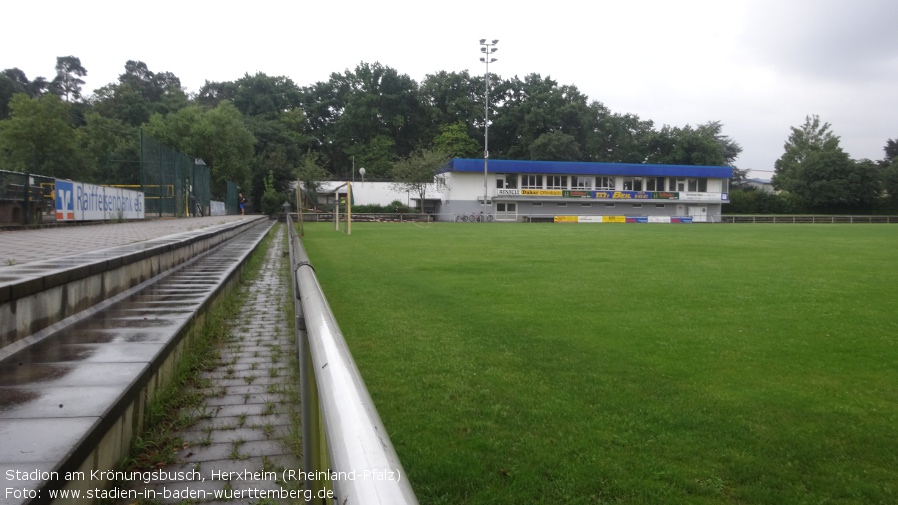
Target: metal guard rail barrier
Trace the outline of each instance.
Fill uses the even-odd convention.
[[[303,471],[306,477],[305,488],[314,490],[315,503],[358,504],[414,505],[418,502],[385,429],[318,282],[289,213],[287,219],[296,316],[296,329],[302,401]],[[330,490],[332,494],[330,500],[321,497]]]
[[[818,224],[837,224],[842,223],[853,224],[898,223],[898,216],[890,215],[723,215],[721,221],[725,223],[776,223],[780,224],[784,223],[797,224],[803,223]]]

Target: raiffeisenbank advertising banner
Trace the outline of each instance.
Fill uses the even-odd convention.
[[[96,185],[66,180],[56,179],[55,184],[56,216],[58,221],[79,221],[125,219],[143,219],[145,215],[144,193],[127,189]]]

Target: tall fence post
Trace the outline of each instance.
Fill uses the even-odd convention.
[[[31,191],[30,184],[31,175],[28,173],[24,173],[24,185],[23,183],[24,190],[23,223],[21,224],[27,225],[31,224],[30,215],[31,200],[30,195]]]

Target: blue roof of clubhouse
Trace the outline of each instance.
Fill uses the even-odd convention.
[[[489,173],[518,173],[541,174],[578,175],[609,175],[632,176],[663,177],[733,178],[733,168],[728,166],[707,166],[648,164],[546,161],[512,160],[489,159],[488,169]],[[484,165],[483,159],[472,159],[452,158],[439,172],[474,172],[483,173]]]

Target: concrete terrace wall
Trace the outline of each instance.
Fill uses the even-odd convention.
[[[62,258],[25,264],[9,271],[0,270],[0,350],[52,325],[117,295],[235,236],[254,224],[258,218],[253,218],[135,244],[75,255]]]
[[[36,470],[64,475],[68,472],[91,472],[117,469],[128,453],[134,438],[144,430],[148,406],[162,389],[169,384],[184,354],[194,343],[205,323],[207,315],[234,286],[250,254],[258,245],[273,222],[266,219],[248,219],[234,225],[207,229],[195,238],[193,232],[167,237],[166,244],[181,243],[182,247],[150,247],[157,255],[141,259],[156,266],[182,258],[186,266],[173,265],[174,271],[134,289],[125,289],[127,296],[155,290],[158,283],[169,284],[168,291],[190,290],[193,301],[182,303],[183,309],[159,317],[165,320],[166,326],[153,325],[149,333],[140,324],[144,318],[113,314],[111,326],[91,324],[93,319],[102,319],[106,311],[88,310],[89,315],[68,327],[47,329],[42,340],[12,356],[14,370],[3,369],[4,384],[11,392],[38,387],[40,401],[13,403],[0,417],[0,470]],[[106,489],[111,483],[105,478],[67,480],[61,478],[14,482],[16,487],[39,492],[39,499],[7,500],[2,503],[50,503],[50,490],[80,490],[82,498],[68,503],[92,503],[83,498],[89,489]],[[66,359],[66,351],[78,351],[80,339],[93,331],[110,332],[116,337],[111,341],[97,341],[93,358],[76,356]],[[212,248],[212,241],[224,247],[194,261],[195,257]],[[42,352],[52,352],[53,359],[37,356]],[[118,323],[128,321],[134,326],[121,328]],[[129,336],[142,335],[146,338],[131,340]],[[110,306],[114,312],[118,302]],[[193,280],[202,275],[203,281]]]

